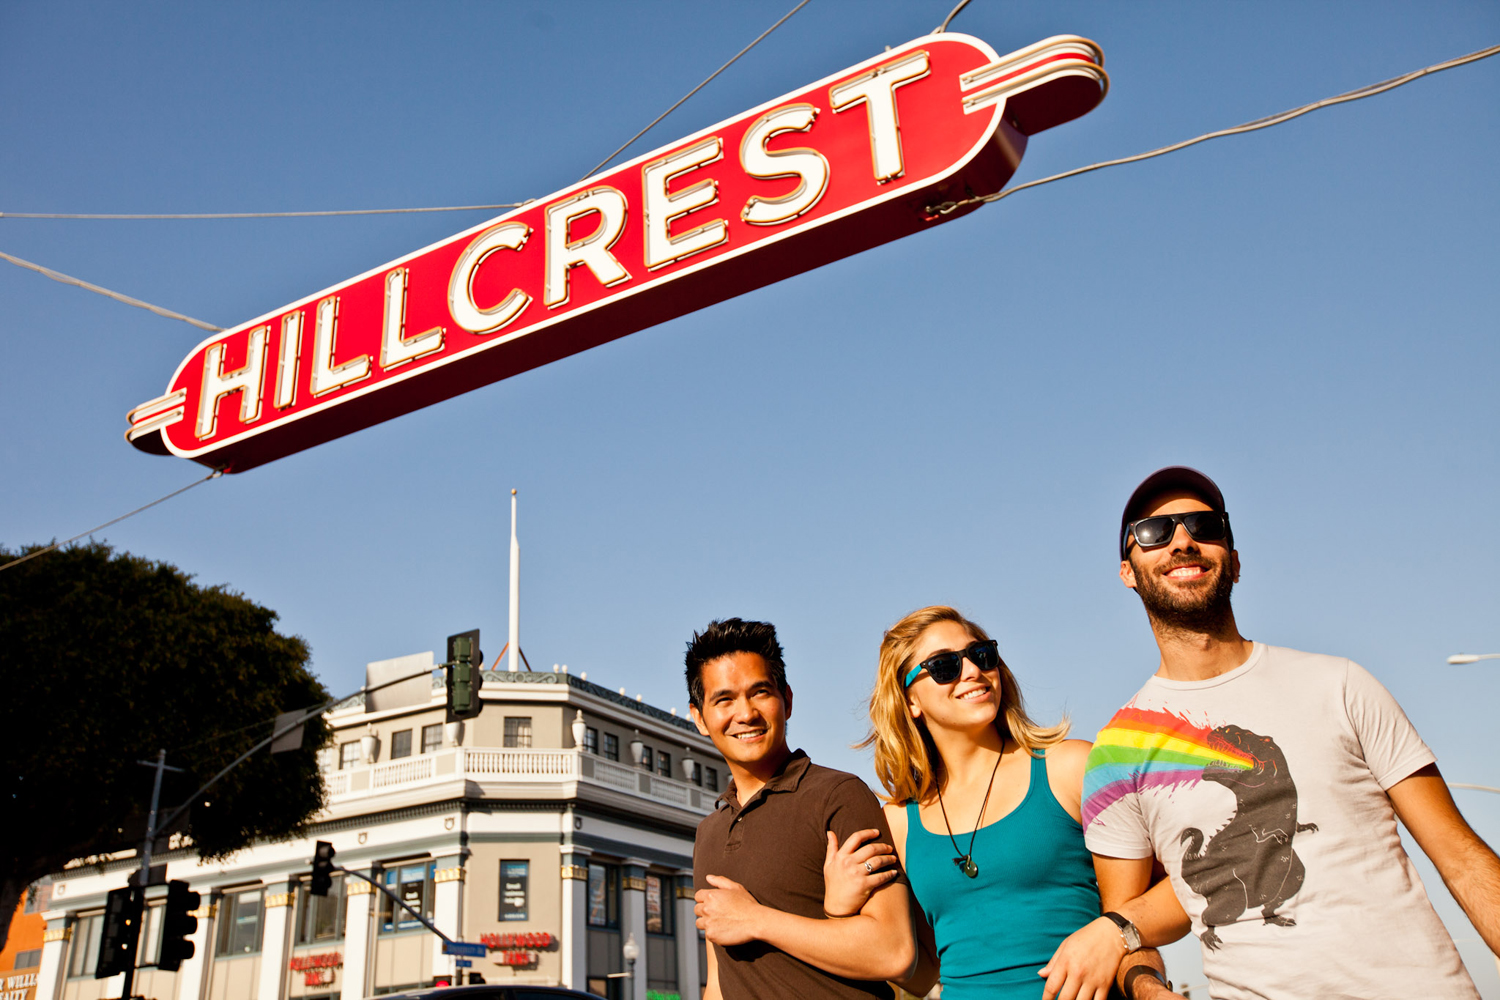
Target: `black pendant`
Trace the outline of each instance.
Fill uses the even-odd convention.
[[[955,857],[953,860],[956,866],[968,877],[972,879],[976,878],[979,870],[977,864],[973,861],[971,856]]]

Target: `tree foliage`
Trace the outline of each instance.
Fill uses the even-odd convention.
[[[125,554],[96,543],[66,548],[0,572],[0,732],[7,734],[7,764],[0,775],[6,821],[0,834],[0,946],[25,886],[77,858],[141,846],[153,772],[136,761],[151,761],[165,748],[169,764],[190,772],[167,785],[162,805],[172,808],[234,758],[270,734],[276,713],[318,706],[328,693],[309,671],[306,642],[275,631],[276,613],[221,586],[201,587],[174,566]],[[316,755],[330,737],[322,716],[313,717],[300,750],[276,754],[259,751],[203,795],[173,828],[185,834],[204,859],[223,856],[261,840],[300,835],[325,801]],[[23,555],[0,548],[0,565]]]

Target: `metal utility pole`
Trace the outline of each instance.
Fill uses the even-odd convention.
[[[166,750],[160,748],[155,761],[136,761],[139,765],[152,767],[155,771],[144,842],[141,851],[141,864],[137,877],[137,890],[143,905],[146,888],[152,884],[151,871],[152,854],[157,832],[157,822],[164,771],[180,772],[184,769],[165,765]],[[124,976],[121,1000],[129,1000],[133,995],[133,983],[135,968],[138,962],[137,947],[128,949],[137,956],[123,971]],[[131,932],[137,937],[135,943],[138,947],[140,926],[145,920],[139,919]],[[145,914],[144,904],[139,912],[142,918]]]

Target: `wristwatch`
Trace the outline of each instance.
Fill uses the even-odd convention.
[[[1127,970],[1123,979],[1122,990],[1127,1000],[1134,1000],[1134,986],[1137,979],[1144,976],[1154,979],[1159,982],[1170,992],[1172,988],[1171,982],[1165,978],[1161,972],[1148,965],[1137,965]]]
[[[1119,928],[1122,939],[1126,949],[1126,954],[1134,953],[1143,947],[1138,929],[1129,920],[1118,913],[1111,911],[1102,915],[1114,922]]]

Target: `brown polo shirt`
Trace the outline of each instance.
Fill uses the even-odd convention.
[[[889,828],[876,798],[858,777],[813,764],[803,751],[797,749],[769,782],[741,807],[732,780],[713,813],[700,822],[695,838],[694,877],[696,890],[710,888],[706,875],[722,875],[740,883],[763,905],[809,918],[823,919],[824,883],[822,871],[829,829],[842,841],[860,829],[880,829],[883,842],[890,842]],[[714,948],[720,989],[724,1000],[787,1000],[809,998],[892,998],[893,992],[887,983],[851,980],[829,974],[761,941],[745,945]]]

